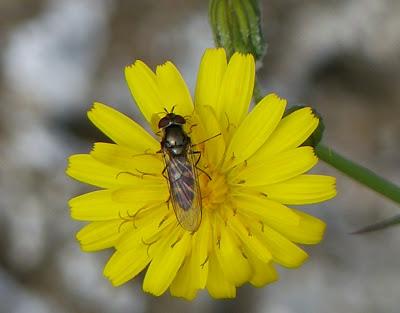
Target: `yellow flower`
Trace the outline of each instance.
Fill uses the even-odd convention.
[[[161,117],[172,110],[187,119],[185,130],[195,144],[194,149],[201,151],[198,172],[202,202],[202,221],[197,231],[189,232],[180,225],[168,203],[169,193],[167,181],[163,174],[164,164],[160,149],[160,139],[150,134],[128,117],[105,105],[96,102],[88,114],[89,119],[115,143],[96,143],[89,154],[74,155],[69,158],[68,175],[82,182],[96,186],[101,189],[70,199],[71,214],[74,219],[91,222],[76,234],[83,251],[93,251],[113,247],[116,251],[105,266],[104,274],[117,287],[146,270],[142,289],[159,297],[169,288],[172,295],[192,300],[200,289],[206,289],[213,298],[231,298],[236,296],[236,288],[248,282],[258,288],[278,279],[274,264],[290,268],[299,267],[307,259],[307,254],[295,244],[317,244],[322,238],[326,224],[318,219],[286,205],[300,205],[320,202],[335,197],[335,178],[327,176],[304,174],[318,162],[312,147],[300,146],[318,126],[318,120],[309,108],[303,108],[283,118],[286,102],[274,94],[268,95],[249,112],[255,77],[254,61],[252,55],[234,54],[228,64],[224,49],[207,49],[200,65],[194,100],[195,106],[185,83],[175,66],[170,61],[158,66],[154,74],[141,60],[126,68],[125,75],[134,99],[155,133],[159,132],[157,125]]]

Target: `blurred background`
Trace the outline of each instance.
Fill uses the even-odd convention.
[[[298,270],[280,269],[280,281],[261,289],[245,286],[239,289],[236,300],[214,301],[203,291],[193,303],[166,296],[155,298],[142,293],[140,277],[120,288],[115,288],[102,276],[102,268],[111,252],[82,253],[74,237],[82,223],[70,220],[67,202],[70,197],[91,189],[67,178],[64,173],[68,154],[89,152],[93,141],[103,139],[86,118],[86,113],[94,99],[109,104],[140,121],[140,117],[124,81],[123,68],[138,58],[153,66],[169,59],[175,62],[193,91],[199,61],[204,49],[213,45],[207,17],[207,1],[203,0],[108,0],[0,0],[0,313],[180,312],[213,312],[334,313],[398,312],[400,291],[400,229],[394,228],[364,235],[349,235],[352,230],[400,212],[397,206],[322,164],[317,171],[338,176],[338,194],[336,199],[318,206],[309,206],[303,209],[327,221],[328,227],[325,240],[318,246],[305,248],[311,256],[308,262]],[[314,106],[324,116],[326,127],[325,143],[400,185],[400,2],[396,0],[263,0],[264,31],[269,47],[259,74],[263,92],[275,91],[294,104],[302,103]]]

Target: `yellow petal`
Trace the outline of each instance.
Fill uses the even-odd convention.
[[[196,107],[201,106],[214,106],[217,102],[218,97],[223,77],[226,70],[227,65],[226,54],[223,48],[214,49],[208,48],[205,52],[202,58],[199,68],[196,86],[195,97],[195,101]]]
[[[253,286],[258,287],[262,287],[268,284],[278,280],[278,274],[274,266],[272,261],[268,262],[264,262],[250,250],[245,246],[245,253],[248,258],[250,264],[252,268],[252,276],[250,282]]]
[[[262,160],[283,151],[295,148],[302,144],[314,131],[318,125],[319,121],[317,117],[313,113],[311,108],[307,107],[296,111],[283,118],[275,130],[265,143],[253,157],[256,160]]]
[[[250,54],[245,54],[235,53],[230,60],[222,80],[221,88],[217,103],[216,103],[214,108],[223,128],[233,130],[238,127],[246,115],[248,111],[252,96],[254,86],[255,70],[255,65],[253,56]]]
[[[205,288],[208,274],[208,252],[210,228],[207,215],[204,214],[200,227],[196,233],[192,237],[191,247],[192,246],[190,255],[186,258],[183,265],[178,272],[170,287],[170,291],[173,296],[181,297],[190,300],[194,299],[198,291],[196,290]]]
[[[234,214],[228,218],[228,224],[236,233],[243,243],[247,248],[249,250],[260,258],[263,262],[267,262],[271,261],[272,257],[271,253],[266,245],[261,242],[256,236],[253,236],[248,226],[244,226],[241,219],[239,218],[238,214]]]
[[[163,239],[159,239],[164,241],[154,253],[153,258],[147,270],[143,283],[143,290],[157,296],[163,294],[170,285],[173,280],[183,261],[190,243],[191,235],[180,228],[175,228],[170,237]]]
[[[240,194],[242,195],[236,195],[231,198],[233,206],[241,213],[255,218],[259,221],[267,223],[280,223],[290,225],[298,225],[300,219],[298,215],[289,208],[275,201],[270,200],[264,196],[258,195],[260,196]]]
[[[134,153],[143,153],[148,150],[155,151],[159,150],[159,143],[144,130],[141,126],[125,115],[110,107],[100,103],[94,103],[93,107],[88,113],[88,117],[92,122],[92,123],[117,144],[131,148]]]
[[[264,186],[258,186],[254,188],[268,196],[268,198],[282,203],[294,205],[299,205],[317,203],[333,198],[336,194],[335,182],[336,182],[335,178],[330,176],[316,175],[301,175],[280,183]]]
[[[248,163],[248,165],[242,168],[236,178],[230,179],[234,183],[246,186],[268,185],[281,182],[287,180],[304,173],[309,170],[318,162],[318,158],[316,157],[312,148],[310,147],[301,147],[293,149],[281,153],[269,159],[267,159],[260,163]]]
[[[270,225],[272,227],[290,240],[297,243],[306,244],[314,244],[318,243],[322,240],[326,227],[325,223],[319,219],[303,212],[293,209],[294,212],[299,215],[300,219],[299,225],[295,226],[284,225],[280,224]]]
[[[207,159],[212,166],[218,167],[224,155],[225,151],[225,146],[224,137],[222,136],[222,132],[214,111],[211,106],[198,106],[196,110],[200,119],[200,125],[204,129],[202,141],[207,140],[204,144]]]
[[[187,87],[185,82],[177,69],[174,64],[168,61],[162,65],[157,66],[156,71],[157,81],[162,99],[164,108],[169,112],[171,112],[174,106],[174,113],[184,116],[188,116],[192,114],[194,109],[190,93]]]
[[[278,273],[275,268],[272,262],[270,262],[267,264],[263,262],[258,259],[252,259],[252,265],[254,274],[250,281],[251,284],[256,287],[262,287],[270,283],[277,281],[279,277]]]
[[[77,233],[76,237],[80,243],[82,250],[87,251],[93,251],[100,250],[111,247],[116,243],[122,234],[126,231],[130,229],[127,225],[122,225],[120,220],[113,220],[109,221],[104,221],[94,222],[90,223],[84,227]]]
[[[257,151],[261,147],[277,126],[283,115],[286,105],[286,100],[280,98],[274,94],[270,94],[263,98],[257,106],[249,113],[233,135],[226,152],[224,166],[224,170],[227,170],[242,162],[247,159]]]
[[[119,145],[107,143],[96,143],[90,154],[93,158],[106,164],[124,171],[130,172],[146,180],[149,179],[156,179],[158,183],[165,183],[165,178],[161,175],[164,168],[164,164],[159,154],[137,154],[132,150]]]
[[[206,286],[209,293],[212,297],[217,299],[226,298],[235,298],[236,294],[236,287],[230,282],[226,278],[215,254],[215,252],[211,252],[209,259],[209,268],[207,282]]]
[[[192,300],[196,297],[198,289],[196,282],[191,278],[192,272],[191,273],[193,260],[192,254],[183,261],[183,264],[177,273],[174,279],[171,284],[170,289],[170,293],[174,296],[183,298],[187,300]]]
[[[137,60],[133,65],[125,67],[125,77],[130,90],[136,103],[146,120],[153,126],[153,130],[157,130],[157,126],[155,123],[158,116],[157,113],[164,112],[165,104],[163,101],[157,82],[156,76],[146,64],[139,60]]]
[[[160,206],[166,206],[164,199],[158,199],[146,198],[146,196],[141,193],[141,190],[135,190],[136,195],[140,194],[142,197],[137,196],[137,200],[121,204],[121,202],[115,201],[113,196],[116,191],[115,189],[109,189],[105,190],[101,190],[88,193],[73,198],[69,201],[69,205],[71,208],[71,217],[77,220],[90,221],[97,221],[128,218],[135,215],[140,210],[147,208],[152,208]],[[154,194],[158,195],[159,191],[157,188]],[[132,188],[128,190],[133,190]]]
[[[121,203],[139,203],[139,206],[150,204],[160,203],[167,202],[169,195],[168,187],[165,183],[165,185],[157,185],[149,186],[145,185],[129,186],[117,189],[113,192],[112,197],[113,201]]]
[[[249,280],[252,274],[252,271],[250,265],[243,252],[240,248],[241,242],[237,239],[235,234],[230,231],[219,217],[217,220],[215,232],[217,233],[217,237],[214,243],[214,249],[219,263],[224,273],[227,280],[236,286],[240,286]]]
[[[84,220],[91,221],[102,220],[117,219],[119,215],[122,208],[120,204],[114,202],[111,197],[113,190],[100,190],[81,195],[73,198],[69,201],[69,205],[71,209],[71,215],[73,219],[80,220]]]
[[[193,260],[192,267],[192,276],[193,280],[197,282],[199,288],[203,289],[205,288],[208,274],[208,261],[207,263],[208,255],[208,249],[210,245],[211,237],[211,228],[208,216],[208,214],[203,214],[203,218],[200,227],[197,232],[193,235],[193,239],[192,260]]]
[[[274,261],[286,267],[290,268],[294,268],[299,266],[304,263],[308,256],[304,251],[276,231],[264,224],[261,229],[252,225],[251,230],[257,238],[265,244],[268,248],[272,255]],[[252,224],[249,222],[250,226]]]
[[[88,154],[77,154],[69,157],[68,162],[68,166],[66,172],[69,176],[79,181],[99,187],[104,188],[113,188],[128,185],[134,185],[139,183],[143,184],[143,179],[130,175],[121,175],[121,170],[104,164],[104,163],[98,161]]]
[[[105,267],[103,272],[106,277],[110,279],[111,283],[115,286],[119,286],[132,279],[137,275],[147,266],[150,261],[150,258],[147,253],[147,246],[143,244],[139,244],[137,245],[132,245],[132,248],[128,250],[116,251],[109,260]]]

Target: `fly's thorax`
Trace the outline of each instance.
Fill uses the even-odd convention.
[[[164,134],[162,142],[161,141],[162,148],[167,150],[170,154],[175,155],[186,155],[189,145],[191,144],[190,139],[183,130],[182,125],[170,125],[164,129]]]

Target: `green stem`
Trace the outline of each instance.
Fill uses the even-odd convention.
[[[362,184],[365,185],[379,193],[396,202],[400,204],[400,187],[378,175],[370,170],[342,156],[330,148],[323,145],[324,144],[320,144],[315,148],[316,153],[319,158],[337,169],[347,175],[356,180]]]

